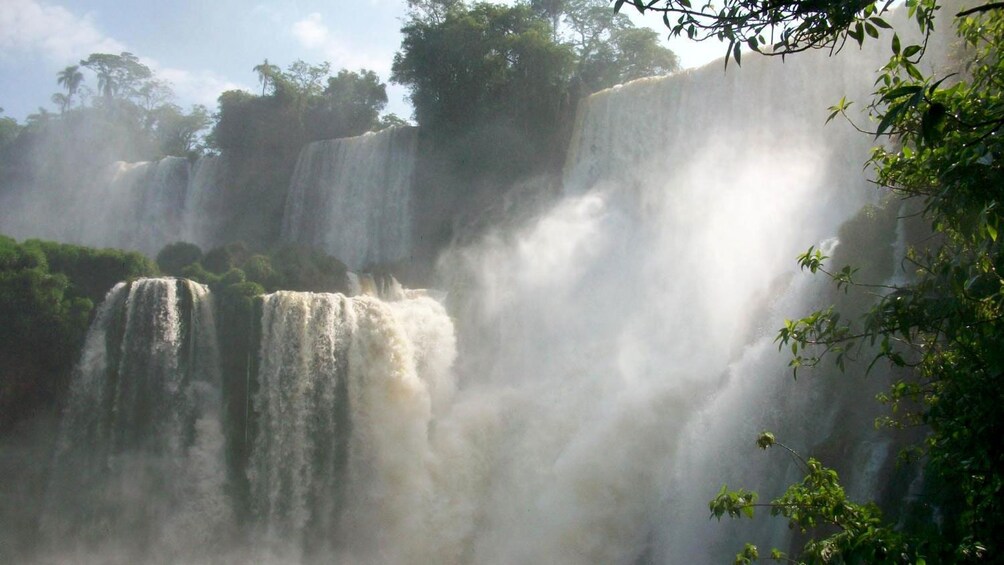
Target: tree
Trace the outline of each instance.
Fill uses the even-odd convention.
[[[380,117],[377,127],[380,130],[395,127],[406,126],[410,124],[407,121],[393,113],[389,113]]]
[[[270,64],[267,58],[266,58],[263,63],[255,66],[252,70],[258,74],[262,87],[262,96],[266,95],[266,89],[270,82],[274,84],[274,77],[278,76],[281,72],[281,70],[278,66]]]
[[[536,17],[528,5],[505,6],[489,4],[476,4],[469,8],[452,10],[440,21],[433,19],[413,19],[404,26],[401,52],[395,54],[391,80],[410,87],[416,118],[440,147],[452,146],[456,151],[452,161],[476,165],[490,176],[496,172],[510,174],[515,170],[531,171],[545,160],[554,144],[549,142],[562,117],[572,57],[569,47],[553,43],[547,23]]]
[[[421,20],[436,23],[442,23],[450,12],[463,9],[464,5],[464,0],[407,0],[408,15],[411,20]]]
[[[72,105],[72,99],[82,83],[84,78],[77,65],[72,66],[68,66],[59,72],[57,76],[57,83],[65,88],[67,92],[66,97],[66,107]]]
[[[659,37],[655,31],[647,28],[631,28],[617,30],[612,37],[612,43],[616,51],[615,63],[618,69],[618,82],[625,82],[648,76],[668,74],[680,68],[678,56],[670,50],[660,45],[658,41]]]
[[[782,516],[788,520],[789,528],[811,536],[795,560],[774,547],[769,554],[770,560],[797,563],[914,563],[923,565],[930,549],[924,542],[902,533],[883,521],[882,511],[873,503],[861,504],[851,501],[840,484],[838,474],[812,457],[807,459],[775,439],[772,434],[764,432],[757,439],[757,446],[765,450],[775,446],[785,449],[796,461],[804,474],[803,480],[790,486],[783,495],[767,503],[759,503],[757,493],[743,489],[731,491],[724,485],[709,505],[711,516],[720,520],[724,516],[753,518],[757,507],[767,508],[772,516]],[[759,548],[748,542],[734,560],[738,564],[748,564],[759,559]],[[819,531],[832,532],[827,535],[816,537]]]
[[[128,100],[138,95],[145,82],[152,77],[152,72],[146,65],[142,64],[136,56],[128,52],[123,52],[118,55],[99,53],[93,53],[85,60],[80,60],[80,65],[86,67],[95,72],[98,78],[98,89],[107,102],[118,97]]]
[[[336,101],[340,101],[362,113],[380,112],[387,103],[386,87],[380,80],[376,73],[370,70],[362,69],[357,73],[343,69],[335,76],[328,78],[327,85],[324,91],[324,95]]]
[[[534,13],[547,21],[550,25],[552,32],[552,40],[557,42],[559,38],[559,29],[561,18],[565,11],[566,0],[530,0],[530,6]]]
[[[172,104],[164,104],[152,110],[150,114],[159,148],[163,155],[187,156],[196,150],[199,134],[211,124],[211,120],[208,110],[203,105],[193,105],[191,111],[187,114],[183,113],[180,108]]]
[[[21,127],[14,118],[7,117],[0,117],[0,151],[1,151],[14,141],[19,133],[20,133]],[[4,109],[0,108],[0,113],[2,113]]]
[[[159,107],[167,105],[174,98],[174,94],[170,87],[166,82],[151,77],[140,85],[135,91],[135,96],[137,100],[137,105],[149,114],[154,112]]]
[[[284,80],[283,84],[291,85],[296,94],[305,98],[320,95],[324,88],[324,79],[330,73],[331,67],[327,61],[317,65],[311,65],[301,60],[295,60],[288,68],[286,72],[281,75]]]
[[[943,490],[942,523],[930,523],[924,532],[899,531],[840,499],[836,476],[810,459],[802,486],[793,486],[775,509],[805,531],[804,517],[838,526],[838,532],[811,532],[802,557],[811,561],[926,561],[965,562],[1002,560],[1000,532],[1004,530],[1004,451],[999,440],[1004,429],[1004,398],[1000,384],[1004,371],[1004,251],[998,241],[1004,178],[1000,130],[1004,128],[1004,64],[998,54],[1004,43],[1004,3],[988,2],[954,14],[953,21],[965,45],[963,74],[927,77],[917,68],[927,43],[906,44],[893,33],[890,59],[878,76],[876,94],[870,110],[877,124],[866,133],[890,139],[870,157],[878,185],[896,195],[917,201],[936,236],[907,255],[915,272],[912,282],[892,286],[857,280],[855,267],[830,268],[827,257],[812,248],[798,258],[803,269],[830,277],[840,290],[881,290],[876,303],[861,320],[850,319],[831,307],[788,322],[778,333],[779,348],[791,347],[793,370],[815,366],[830,357],[841,367],[845,358],[866,354],[912,371],[879,398],[894,408],[887,424],[897,426],[922,425],[928,435],[914,451],[927,459],[927,480],[938,482]],[[763,8],[760,2],[726,1],[719,11],[670,0],[654,8],[664,14],[672,31],[700,39],[718,34],[729,43],[729,53],[738,64],[742,45],[786,55],[812,48],[840,49],[848,39],[861,43],[889,26],[881,17],[889,2],[783,2]],[[751,492],[722,490],[711,505],[714,516],[746,514],[757,503]],[[942,6],[936,1],[910,0],[905,5],[926,39]],[[757,550],[749,546],[736,557],[739,563],[757,559]],[[856,548],[881,549],[882,539],[888,554],[859,555]],[[842,100],[832,108],[831,119],[846,113],[849,104]],[[640,1],[628,2],[643,10],[653,9]],[[855,523],[840,522],[849,513],[855,513]]]
[[[859,43],[867,36],[878,37],[878,29],[887,29],[891,26],[880,17],[894,3],[887,0],[800,0],[766,3],[756,0],[725,0],[721,2],[707,2],[696,9],[689,0],[614,0],[614,11],[618,11],[626,4],[633,5],[640,13],[651,12],[660,13],[664,23],[674,37],[684,35],[693,40],[702,41],[712,38],[729,42],[727,54],[740,64],[742,47],[768,55],[784,56],[810,49],[829,49],[833,52],[841,49],[849,38]],[[910,10],[923,30],[930,26],[938,6],[938,0],[909,0]]]
[[[387,103],[386,86],[373,71],[362,69],[357,72],[341,69],[337,75],[327,79],[327,85],[322,94],[312,99],[308,113],[307,128],[310,139],[328,139],[354,135],[377,128],[379,113]]]
[[[202,251],[197,245],[186,242],[176,242],[167,245],[159,251],[156,257],[156,262],[161,272],[168,275],[176,276],[180,276],[182,269],[200,260],[203,255]]]
[[[156,267],[141,254],[109,250],[98,250],[31,239],[21,244],[0,235],[0,338],[0,433],[6,433],[12,424],[41,410],[51,410],[66,395],[72,368],[78,357],[95,306],[118,281],[155,274]]]
[[[570,32],[569,42],[573,47],[577,56],[576,74],[586,94],[638,78],[673,72],[679,68],[678,59],[672,51],[660,45],[658,33],[646,28],[636,28],[626,16],[612,12],[608,3],[603,0],[566,0],[563,19]]]
[[[51,97],[51,101],[58,106],[59,106],[61,114],[65,112],[69,105],[69,97],[61,93],[54,93]]]

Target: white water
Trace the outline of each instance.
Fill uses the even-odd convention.
[[[9,197],[0,213],[0,232],[19,238],[42,238],[97,247],[109,247],[140,251],[152,257],[166,244],[177,241],[189,241],[205,247],[216,243],[209,218],[213,216],[214,197],[222,184],[224,171],[219,157],[208,156],[198,159],[194,165],[179,157],[167,157],[158,161],[132,163],[114,162],[97,179],[73,179],[49,190],[32,189]]]
[[[109,293],[87,337],[82,359],[75,373],[54,460],[52,478],[40,525],[46,540],[43,561],[62,562],[129,563],[156,555],[163,561],[183,562],[213,554],[214,544],[226,541],[234,525],[232,506],[225,488],[224,441],[220,415],[220,376],[212,304],[206,286],[173,279],[143,279],[130,284],[120,283]]]
[[[811,243],[833,252],[837,228],[873,198],[858,165],[866,158],[870,141],[839,124],[822,131],[828,96],[810,54],[800,64],[754,61],[728,79],[730,96],[707,94],[722,77],[714,67],[663,79],[645,79],[592,97],[584,107],[565,174],[566,197],[535,220],[447,254],[439,268],[449,283],[460,343],[460,362],[452,372],[452,327],[436,303],[407,293],[399,302],[282,292],[265,299],[256,408],[259,421],[249,472],[259,555],[296,562],[330,558],[343,563],[716,563],[730,560],[744,540],[785,547],[788,541],[784,523],[763,521],[748,529],[708,521],[707,503],[723,482],[761,488],[767,498],[797,475],[784,457],[758,454],[752,444],[758,431],[770,428],[802,451],[835,438],[847,403],[869,401],[848,393],[829,398],[828,389],[796,384],[771,339],[784,318],[811,308],[822,282],[799,275],[793,257]],[[869,76],[847,58],[824,62],[835,76]],[[856,454],[874,470],[887,455],[880,445]],[[870,87],[847,79],[829,85],[834,91],[861,95]],[[774,85],[812,82],[817,88],[788,94]]]
[[[261,532],[252,536],[263,555],[292,560],[335,554],[337,562],[404,562],[417,557],[408,553],[408,541],[425,536],[421,515],[429,501],[428,434],[434,409],[448,400],[451,386],[449,369],[454,357],[453,328],[440,305],[418,294],[389,304],[370,297],[347,298],[342,295],[280,292],[264,297],[258,391],[253,400],[256,434],[248,470],[253,515]]]
[[[452,447],[440,496],[458,500],[456,521],[439,530],[452,532],[430,544],[458,543],[466,562],[633,563],[640,559],[663,563],[727,563],[746,540],[786,548],[787,528],[777,521],[747,530],[708,521],[707,503],[723,483],[758,488],[769,498],[797,476],[783,455],[759,453],[752,442],[765,427],[803,451],[829,439],[840,429],[841,400],[828,398],[809,383],[792,381],[786,355],[771,342],[783,319],[809,311],[821,283],[798,273],[794,258],[801,250],[833,238],[839,226],[875,196],[861,172],[871,141],[839,121],[823,128],[828,107],[842,96],[865,101],[882,54],[876,49],[830,59],[814,53],[782,61],[747,57],[743,67],[724,74],[718,65],[665,78],[644,79],[592,96],[581,110],[565,172],[566,197],[547,213],[514,232],[498,232],[445,258],[441,271],[451,280],[460,341],[460,390],[453,408],[437,426],[438,440]],[[865,394],[848,402],[871,402]]]
[[[219,227],[218,220],[223,214],[224,198],[222,193],[225,186],[228,162],[224,156],[206,156],[198,159],[191,169],[190,178],[186,194],[180,232],[177,236],[177,240],[194,243],[205,249],[227,242],[222,241],[218,233]]]
[[[307,145],[301,151],[291,183],[283,220],[282,240],[321,249],[338,258],[352,269],[363,268],[373,264],[391,262],[406,258],[411,250],[411,189],[417,145],[417,128],[397,127],[356,137],[315,142]]]
[[[386,302],[373,297],[281,292],[264,298],[250,453],[248,536],[227,554],[258,562],[421,563],[727,563],[747,539],[763,547],[788,543],[785,524],[767,519],[750,528],[708,521],[707,502],[723,483],[759,488],[767,499],[797,475],[782,455],[757,452],[752,441],[761,429],[773,429],[784,442],[803,451],[843,436],[848,405],[871,400],[800,379],[796,384],[771,339],[784,319],[814,308],[822,283],[798,272],[794,256],[813,243],[833,252],[838,228],[874,197],[861,171],[871,140],[838,123],[822,128],[828,106],[844,95],[864,99],[881,52],[822,60],[818,53],[771,61],[747,57],[744,67],[723,75],[717,65],[667,78],[641,80],[593,96],[584,103],[564,175],[566,197],[525,224],[451,251],[440,264],[457,330],[439,302],[390,285]],[[288,233],[320,233],[308,211],[330,212],[317,198],[337,198],[308,179],[352,177],[342,152],[320,159],[322,149],[347,152],[354,142],[328,142],[304,150],[287,211]],[[113,307],[105,306],[91,334],[81,371],[106,363],[97,344],[107,338]],[[860,484],[873,482],[889,445],[865,443],[853,456],[864,467]],[[397,203],[364,191],[367,208],[344,221],[402,213]],[[387,234],[382,220],[361,223],[356,251]],[[213,555],[190,530],[177,546],[211,560]],[[145,316],[173,328],[173,306],[152,308]],[[149,507],[143,497],[123,495],[124,513]],[[145,556],[158,553],[157,535],[136,541]],[[192,483],[226,493],[211,471]],[[375,281],[357,278],[359,292],[381,293]],[[105,413],[98,397],[75,413]],[[191,466],[183,454],[168,456],[165,465]],[[158,338],[170,350],[179,341],[170,330]],[[189,555],[160,553],[162,562],[184,562]],[[176,304],[166,287],[157,303]],[[391,258],[356,257],[357,264]],[[353,266],[350,253],[332,251]]]

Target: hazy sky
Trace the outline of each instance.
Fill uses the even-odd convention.
[[[41,105],[55,111],[49,97],[60,90],[55,73],[94,52],[132,52],[155,71],[157,76],[170,82],[180,106],[202,103],[215,110],[217,96],[227,89],[240,88],[254,91],[260,87],[252,68],[266,59],[283,67],[299,58],[310,63],[330,62],[333,69],[374,69],[388,85],[389,102],[386,110],[408,118],[412,112],[404,88],[388,83],[393,56],[400,43],[400,29],[405,11],[405,0],[175,0],[0,0],[0,105],[8,115],[21,121]],[[670,44],[688,66],[700,64],[723,53],[721,47],[676,41]],[[658,16],[637,19],[653,26],[661,25]],[[96,87],[95,76],[85,71],[85,84]]]

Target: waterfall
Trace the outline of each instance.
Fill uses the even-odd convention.
[[[104,168],[104,172],[93,179],[79,179],[72,183],[68,182],[50,191],[32,190],[7,203],[7,209],[2,211],[3,233],[23,238],[38,237],[97,247],[110,247],[140,251],[152,257],[166,244],[181,240],[192,242],[205,247],[217,243],[212,218],[219,205],[219,191],[226,170],[223,157],[208,156],[199,158],[192,166],[186,158],[168,157],[155,161],[131,163],[116,162]]]
[[[224,156],[203,156],[198,159],[192,167],[184,204],[181,231],[175,239],[194,243],[206,249],[224,242],[219,236],[218,220],[224,207],[222,189],[225,185],[228,163]]]
[[[408,560],[406,540],[419,537],[421,511],[427,504],[428,431],[434,407],[444,404],[450,393],[453,344],[452,325],[439,304],[417,293],[387,304],[375,298],[292,292],[280,292],[264,297],[257,390],[253,400],[256,435],[248,471],[253,513],[263,532],[255,537],[274,555],[295,556],[332,553],[364,562],[402,562]]]
[[[97,181],[91,189],[73,193],[69,196],[76,204],[69,213],[58,239],[98,247],[113,247],[140,251],[152,256],[165,244],[176,239],[180,233],[181,219],[190,173],[188,160],[177,157],[168,157],[158,161],[133,163],[118,162],[109,167],[105,178]]]
[[[436,428],[455,458],[440,495],[464,500],[454,508],[464,516],[447,527],[470,563],[717,563],[730,561],[745,541],[787,549],[791,541],[785,523],[763,516],[756,522],[719,524],[708,519],[707,503],[723,484],[756,488],[769,500],[798,477],[797,469],[777,453],[762,454],[752,443],[767,428],[805,454],[829,449],[831,466],[858,462],[867,469],[851,480],[867,485],[894,450],[858,430],[871,430],[872,393],[882,381],[865,382],[861,366],[842,376],[792,379],[786,354],[772,340],[785,317],[797,317],[830,301],[827,282],[798,272],[795,255],[812,245],[853,260],[889,253],[896,236],[891,228],[881,241],[842,242],[841,227],[878,198],[861,169],[873,140],[838,120],[823,128],[828,108],[844,95],[862,108],[869,101],[874,72],[888,56],[883,41],[833,58],[811,52],[784,60],[751,56],[723,75],[720,63],[666,77],[642,79],[592,95],[581,104],[564,173],[565,197],[517,229],[500,229],[443,257],[439,270],[450,282],[451,310],[458,319],[460,392]],[[860,440],[862,449],[850,456],[833,447]],[[853,111],[852,118],[864,124],[868,116]]]
[[[868,101],[874,73],[889,53],[878,42],[829,59],[822,53],[805,53],[786,61],[753,56],[723,75],[719,63],[666,77],[643,78],[582,100],[562,177],[562,195],[542,198],[538,191],[527,188],[502,204],[520,217],[458,240],[436,266],[447,289],[445,295],[403,288],[392,278],[349,273],[353,296],[279,291],[255,303],[253,328],[224,328],[250,344],[238,377],[241,391],[223,390],[212,297],[205,286],[169,278],[122,283],[110,292],[88,335],[70,395],[41,526],[52,547],[42,561],[336,563],[728,563],[745,541],[787,550],[794,540],[782,521],[719,522],[709,520],[707,503],[724,483],[761,490],[762,501],[778,495],[800,470],[781,454],[755,449],[755,435],[766,428],[803,454],[818,454],[842,473],[852,496],[872,497],[881,483],[896,446],[871,432],[872,396],[886,374],[865,381],[855,366],[846,376],[801,374],[793,381],[786,351],[777,351],[774,333],[787,319],[840,299],[853,311],[868,304],[835,297],[823,279],[800,272],[794,258],[812,244],[841,262],[864,264],[873,281],[896,281],[910,228],[880,204],[861,168],[873,141],[839,120],[824,128],[828,107],[841,98]],[[323,249],[355,269],[407,257],[411,246],[410,190],[417,140],[414,127],[304,147],[294,172],[283,221],[283,239]],[[109,212],[137,220],[104,233],[102,215],[87,237],[128,238],[141,246],[174,231],[204,238],[211,228],[200,214],[214,200],[223,161],[205,159],[192,170],[179,160],[118,165],[106,188]],[[159,216],[155,210],[181,198],[182,214]],[[221,424],[221,413],[242,413],[238,431]],[[534,206],[520,206],[521,192],[537,192]]]
[[[341,260],[353,270],[374,264],[391,262],[406,258],[411,250],[411,188],[417,144],[417,127],[396,127],[356,137],[315,142],[302,148],[292,179],[283,219],[282,240],[321,249]]]
[[[146,279],[120,284],[110,291],[87,336],[81,360],[75,372],[57,446],[47,499],[40,524],[53,561],[130,563],[158,553],[165,561],[183,561],[212,554],[213,544],[224,540],[234,520],[225,489],[224,443],[220,417],[220,378],[213,309],[207,287],[190,282],[172,279]]]

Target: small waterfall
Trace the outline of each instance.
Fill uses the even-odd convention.
[[[159,161],[134,163],[117,162],[110,167],[104,182],[99,182],[93,192],[85,191],[71,196],[79,202],[68,218],[61,239],[93,246],[137,250],[153,256],[167,243],[177,239],[181,231],[182,213],[189,183],[190,169],[188,160],[177,157],[167,157]]]
[[[408,540],[422,539],[420,515],[428,501],[428,432],[434,405],[442,405],[452,389],[450,367],[454,348],[452,326],[440,305],[420,295],[389,304],[370,297],[347,298],[341,295],[281,292],[264,297],[257,391],[253,399],[255,438],[248,470],[253,514],[263,531],[256,539],[273,553],[295,560],[322,552],[372,562],[407,562]]]
[[[126,236],[135,238],[132,245],[116,245],[120,247],[135,248],[153,256],[167,243],[177,239],[181,231],[182,217],[191,174],[191,168],[188,160],[180,157],[168,157],[150,164],[146,177],[138,187],[134,185],[133,189],[141,194],[139,206],[133,215],[136,221],[133,233]]]
[[[373,264],[391,262],[407,257],[411,249],[411,188],[417,144],[417,127],[396,127],[356,137],[315,142],[303,147],[294,172],[283,219],[282,238],[287,241],[321,249],[343,261],[351,269],[359,269]]]
[[[81,361],[75,372],[55,457],[48,496],[41,523],[53,560],[130,563],[158,553],[167,561],[183,561],[212,554],[212,544],[224,540],[234,521],[225,488],[224,443],[220,417],[220,375],[212,303],[206,286],[174,279],[144,279],[131,283],[120,283],[108,294],[87,337]]]
[[[181,229],[177,239],[197,244],[204,249],[208,249],[223,242],[219,236],[219,219],[224,208],[222,189],[225,185],[228,163],[225,156],[202,156],[193,164],[185,199]]]
[[[160,160],[134,163],[116,162],[108,166],[98,178],[84,179],[55,188],[51,191],[28,191],[9,203],[9,209],[2,210],[2,232],[21,238],[38,237],[97,247],[109,247],[140,251],[153,258],[165,244],[183,240],[207,247],[217,243],[215,221],[221,207],[219,188],[223,185],[226,166],[223,157],[208,156],[198,159],[193,167],[186,158],[166,157]],[[50,220],[54,216],[60,217],[58,222]]]

